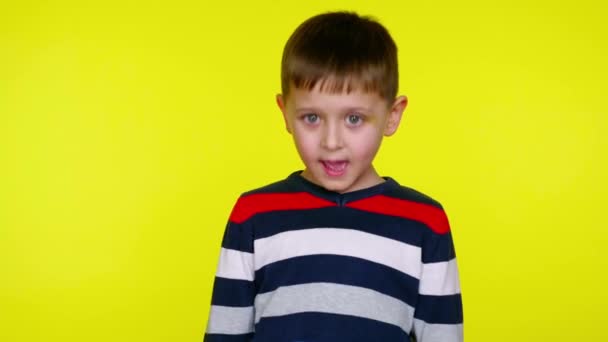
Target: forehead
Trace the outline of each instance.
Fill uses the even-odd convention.
[[[354,87],[350,89],[345,88],[340,90],[324,87],[322,83],[318,83],[312,89],[300,88],[291,85],[287,101],[287,104],[291,106],[296,110],[304,108],[315,108],[330,111],[335,110],[339,111],[345,108],[361,108],[378,111],[388,106],[386,102],[376,91],[366,91],[360,87]]]

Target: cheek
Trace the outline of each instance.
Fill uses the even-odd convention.
[[[382,138],[382,134],[377,132],[377,130],[371,130],[363,134],[358,136],[352,140],[352,152],[354,152],[360,160],[369,160],[373,159],[377,152],[379,148]]]
[[[293,136],[296,147],[300,155],[304,159],[308,159],[313,158],[316,150],[316,140],[313,134],[308,133],[304,133],[301,131],[296,129],[293,133]]]

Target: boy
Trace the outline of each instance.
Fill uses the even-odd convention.
[[[282,94],[277,96],[277,102],[305,169],[291,174],[286,179],[243,194],[236,203],[225,231],[214,287],[205,341],[308,342],[363,341],[400,341],[443,342],[462,341],[462,307],[458,274],[448,220],[440,204],[424,194],[400,185],[392,178],[379,176],[372,164],[383,137],[395,134],[407,102],[406,96],[397,96],[398,79],[396,46],[386,29],[372,19],[345,12],[320,14],[302,23],[290,37],[285,47],[282,62]]]

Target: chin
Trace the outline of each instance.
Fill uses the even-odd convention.
[[[351,187],[353,185],[349,183],[344,181],[326,181],[321,183],[324,188],[328,190],[340,193],[348,192]]]
[[[354,184],[348,177],[348,175],[338,178],[329,178],[322,169],[317,173],[313,173],[313,183],[319,185],[327,190],[339,193],[349,192]]]

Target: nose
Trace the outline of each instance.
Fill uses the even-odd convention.
[[[321,141],[321,146],[328,150],[337,150],[343,147],[342,133],[340,130],[339,125],[333,124],[329,124],[324,127],[323,134]]]

